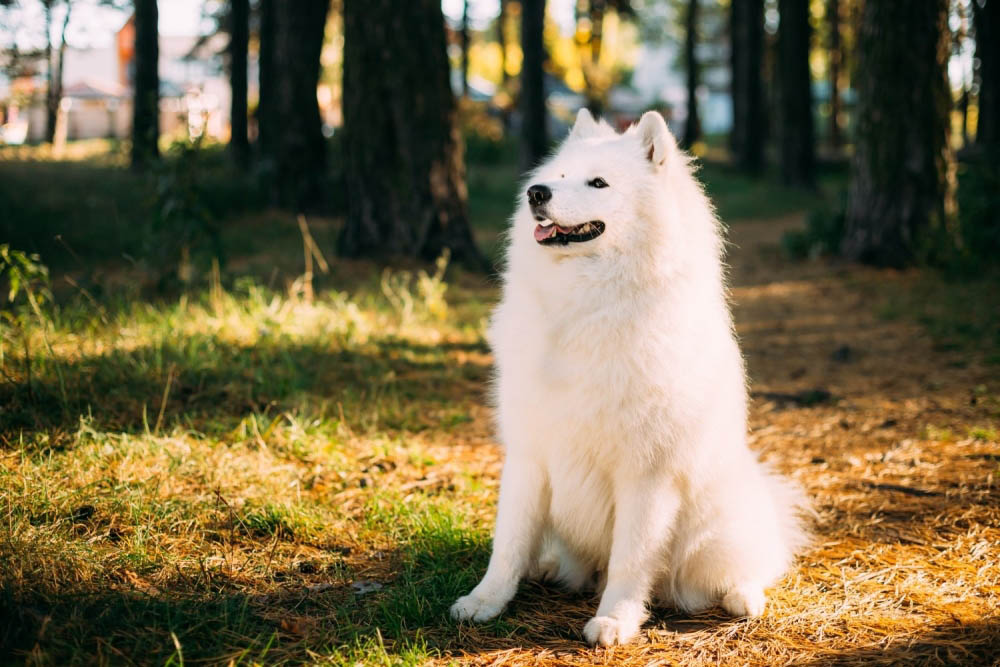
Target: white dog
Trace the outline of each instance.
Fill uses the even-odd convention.
[[[497,361],[496,399],[499,436],[506,449],[493,550],[487,572],[475,589],[451,606],[453,618],[484,621],[500,614],[525,576],[549,577],[577,590],[595,582],[602,591],[599,609],[582,631],[590,644],[628,643],[638,633],[651,597],[691,612],[719,604],[733,616],[759,616],[765,607],[764,588],[783,575],[805,538],[799,520],[800,495],[794,487],[771,474],[746,446],[746,378],[728,307],[721,260],[722,242],[716,215],[659,113],[649,112],[621,136],[583,110],[559,151],[530,176],[527,193],[512,221],[502,301],[494,313],[489,336]]]

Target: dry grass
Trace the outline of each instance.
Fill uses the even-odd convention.
[[[247,286],[157,306],[136,303],[97,314],[65,307],[47,327],[54,355],[45,356],[41,328],[31,328],[32,380],[11,332],[5,340],[0,387],[0,632],[0,659],[27,663],[256,663],[685,664],[996,664],[1000,655],[1000,384],[996,367],[995,294],[972,300],[988,313],[952,312],[945,305],[970,287],[948,286],[925,276],[779,261],[772,248],[789,221],[738,224],[733,255],[737,322],[753,379],[752,442],[765,458],[804,485],[815,504],[815,544],[771,593],[766,616],[751,621],[657,610],[637,644],[605,650],[586,649],[579,633],[597,602],[527,582],[503,618],[484,626],[456,625],[446,617],[447,605],[474,584],[486,565],[500,459],[482,397],[491,361],[481,338],[492,287],[465,279],[450,288],[446,310],[433,289],[360,280],[352,294],[320,291],[314,304],[292,293]],[[60,372],[69,396],[60,397]]]

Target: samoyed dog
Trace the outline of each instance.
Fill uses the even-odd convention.
[[[583,110],[559,151],[529,176],[527,191],[511,222],[502,299],[493,316],[488,336],[498,365],[495,388],[498,433],[506,452],[491,559],[482,582],[450,608],[454,619],[485,621],[500,614],[525,576],[554,580],[575,591],[592,586],[600,593],[599,608],[582,630],[588,643],[606,646],[635,638],[653,601],[691,612],[718,605],[733,616],[758,616],[765,608],[765,588],[781,577],[806,539],[799,521],[801,497],[795,487],[772,474],[748,448],[746,440],[747,391],[743,360],[734,336],[722,266],[722,236],[712,208],[659,113],[649,112],[621,135]]]

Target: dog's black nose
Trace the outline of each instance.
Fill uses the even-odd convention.
[[[527,197],[531,206],[538,206],[548,201],[552,198],[552,193],[549,187],[540,184],[536,184],[529,187],[527,191]]]

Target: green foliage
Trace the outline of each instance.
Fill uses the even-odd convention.
[[[960,248],[956,252],[956,259],[952,262],[958,272],[967,274],[979,272],[990,264],[997,265],[1000,254],[1000,166],[996,163],[983,159],[965,162],[959,165],[957,195]]]
[[[177,141],[171,147],[168,153],[169,159],[161,162],[156,174],[156,194],[155,213],[151,221],[146,251],[159,277],[161,287],[172,278],[186,285],[193,280],[198,266],[204,272],[213,259],[223,266],[225,259],[217,220],[205,203],[208,198],[202,174],[202,135],[192,141]]]
[[[782,238],[782,248],[790,258],[800,259],[834,255],[838,254],[845,231],[846,196],[841,198],[841,205],[835,208],[817,208],[807,217],[805,229],[786,232]]]
[[[28,300],[33,300],[39,305],[43,302],[51,299],[51,293],[49,289],[49,269],[41,263],[39,254],[31,254],[11,248],[9,244],[0,244],[0,278],[4,278],[7,283],[7,299],[10,303],[14,304],[20,294],[24,294]]]

